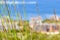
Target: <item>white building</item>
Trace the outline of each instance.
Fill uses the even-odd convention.
[[[59,17],[54,15],[51,17],[49,18],[52,20],[59,20]]]
[[[31,18],[31,20],[29,22],[30,27],[35,30],[40,30],[40,25],[42,25],[42,21],[40,16],[35,17]]]

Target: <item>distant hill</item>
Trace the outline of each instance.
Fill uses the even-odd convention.
[[[60,21],[54,20],[46,19],[41,22],[45,23],[60,23]]]

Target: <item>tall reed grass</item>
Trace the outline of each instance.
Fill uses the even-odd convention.
[[[60,34],[57,35],[47,35],[47,34],[37,33],[37,32],[33,32],[33,30],[30,29],[30,27],[29,27],[29,22],[28,21],[22,21],[22,18],[18,16],[16,17],[21,18],[21,20],[18,21],[19,22],[19,28],[22,26],[23,26],[23,29],[16,30],[16,27],[15,24],[14,25],[12,25],[13,24],[13,22],[16,23],[10,18],[10,10],[8,8],[7,4],[5,4],[6,5],[6,9],[8,13],[9,19],[6,19],[6,23],[8,27],[8,30],[7,31],[4,24],[5,23],[4,20],[2,20],[2,27],[3,27],[3,31],[0,31],[0,40],[60,40]],[[12,27],[12,29],[10,28],[10,25],[8,25],[8,23],[11,23],[12,26],[11,27]],[[26,12],[24,11],[24,14],[26,18]],[[19,12],[17,12],[17,15],[19,15]],[[25,10],[25,7],[22,8]],[[9,21],[7,22],[7,20]],[[24,22],[22,23],[22,22]],[[24,6],[24,5],[23,5]]]

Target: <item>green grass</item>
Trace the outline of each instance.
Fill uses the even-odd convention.
[[[0,40],[6,39],[5,40],[60,40],[60,34],[57,35],[47,35],[48,34],[36,33],[37,32],[27,33],[25,32],[25,33],[24,32],[16,32],[16,33],[13,31],[15,33],[8,33],[8,32],[0,32]],[[22,33],[21,35],[17,36],[16,33],[18,34],[18,33]],[[24,34],[23,34],[24,33]],[[20,36],[20,37],[19,37]]]

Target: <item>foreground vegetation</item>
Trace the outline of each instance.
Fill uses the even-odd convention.
[[[9,28],[8,31],[7,31],[4,29],[4,31],[0,31],[0,40],[60,40],[60,34],[57,35],[47,35],[47,34],[37,33],[37,32],[35,32],[29,28],[29,25],[25,23],[24,23],[23,29],[21,30],[12,29],[11,31]],[[10,12],[11,10],[9,12],[8,5],[6,4],[5,5],[6,7],[4,11],[6,10],[10,19]],[[43,24],[44,22],[52,23],[53,21],[50,21],[50,20],[43,21]],[[16,6],[14,6],[15,8],[14,8],[14,12],[16,12]],[[23,24],[22,24],[19,22],[19,24],[18,25],[20,26],[23,25]],[[2,22],[3,27],[4,26],[3,24],[4,24],[4,22]],[[11,18],[10,20],[12,25],[12,24]],[[19,16],[16,17],[21,18]],[[1,10],[2,8],[0,8]],[[24,10],[26,9],[24,8]],[[17,13],[19,13],[18,11]],[[54,21],[56,23],[56,21]],[[1,7],[1,6],[0,6]],[[3,11],[2,11],[3,12]],[[25,12],[25,11],[24,11]],[[19,15],[19,14],[18,15]],[[26,14],[25,15],[26,15]],[[9,21],[9,20],[8,21]],[[22,22],[22,21],[21,22]],[[25,21],[24,21],[25,22]],[[8,24],[8,23],[7,23]]]
[[[60,34],[50,35],[52,34],[49,35],[44,33],[44,34],[40,32],[36,32],[32,30],[29,26],[29,22],[27,21],[22,22],[24,23],[23,28],[21,29],[16,30],[16,28],[12,29],[8,28],[10,29],[6,30],[5,29],[2,31],[0,31],[0,40],[60,40]],[[19,27],[23,25],[22,24],[21,25],[19,21],[19,25],[18,23]],[[1,23],[4,24],[4,23],[5,22]],[[12,24],[12,22],[10,23]],[[8,27],[9,27],[9,26],[8,25]],[[14,26],[12,26],[12,27],[13,27]]]
[[[17,30],[13,29],[9,31],[0,31],[0,40],[60,40],[60,34],[52,35],[43,34],[39,32],[40,33],[34,32],[27,26],[24,26],[23,30]]]

